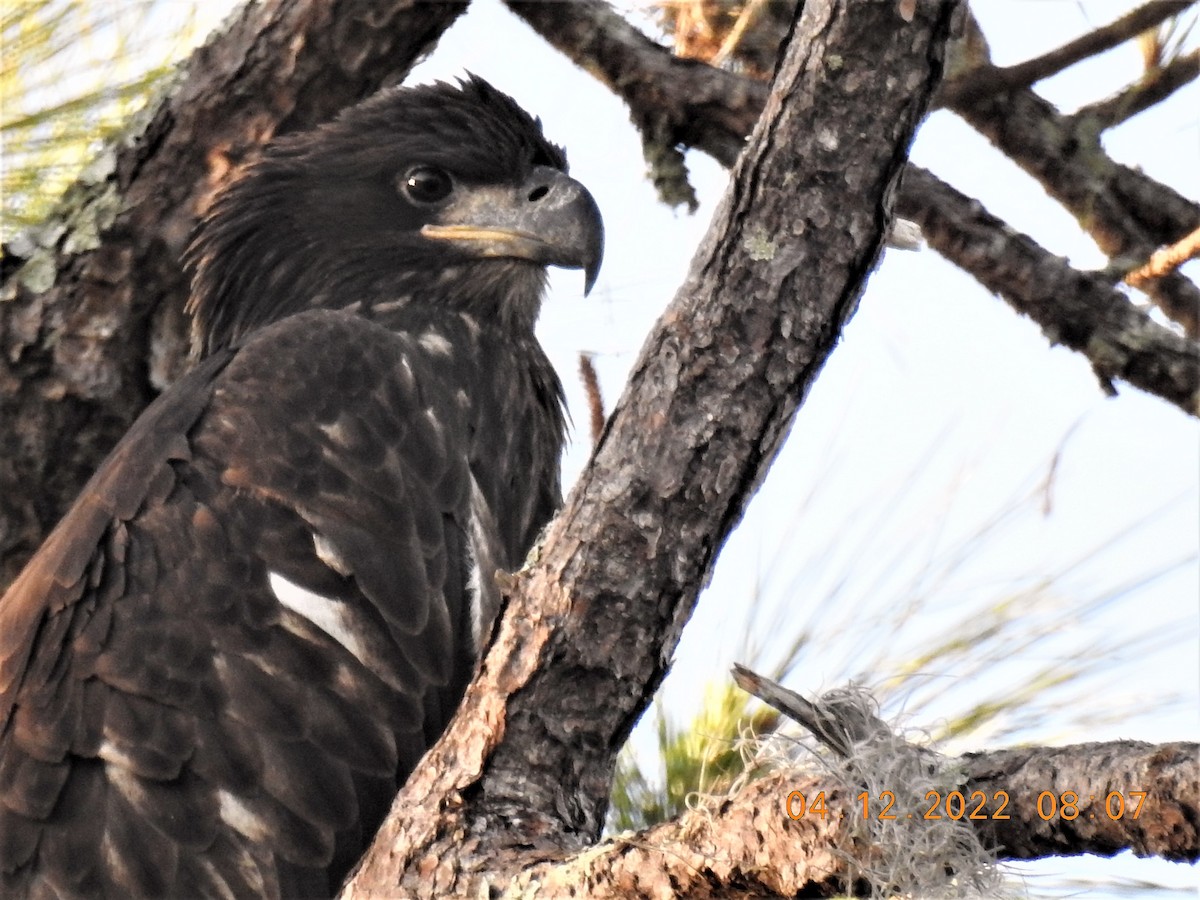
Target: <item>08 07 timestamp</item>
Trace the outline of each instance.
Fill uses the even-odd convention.
[[[856,796],[863,819],[874,818],[883,821],[904,818],[930,820],[1007,820],[1012,817],[1004,811],[1011,805],[1008,791],[998,790],[990,795],[978,789],[967,794],[957,790],[946,793],[936,790],[926,792],[923,805],[913,812],[897,810],[895,793],[886,789],[874,798],[866,790]],[[1036,808],[1038,816],[1046,821],[1055,818],[1071,821],[1081,817],[1098,818],[1095,795],[1089,795],[1085,801],[1076,791],[1057,792],[1043,791],[1037,797]],[[1112,791],[1103,797],[1102,813],[1115,822],[1127,816],[1134,820],[1139,818],[1147,791]],[[824,790],[809,799],[800,791],[791,791],[786,798],[785,807],[789,818],[799,819],[807,815],[825,818],[830,812]]]

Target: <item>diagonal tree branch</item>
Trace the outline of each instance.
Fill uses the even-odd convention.
[[[733,167],[769,95],[766,83],[735,75],[701,62],[674,57],[668,49],[652,41],[601,0],[576,0],[570,3],[547,3],[540,0],[506,0],[508,7],[538,32],[545,40],[627,102],[636,127],[643,133],[667,142],[700,148],[728,167]]]
[[[1200,346],[1160,326],[1102,278],[1075,270],[953,188],[920,167],[909,166],[897,213],[918,222],[931,246],[1039,324],[1052,342],[1086,353],[1103,385],[1112,392],[1112,379],[1121,379],[1160,395],[1193,416],[1200,416]]]
[[[668,50],[635,33],[617,41],[622,53],[618,56],[594,30],[605,23],[605,6],[596,0],[582,0],[569,4],[550,4],[509,0],[509,6],[584,70],[594,73],[629,104],[635,121],[691,122],[687,138],[677,131],[677,140],[706,152],[727,165],[745,120],[755,110],[754,82],[745,77],[673,57]],[[1093,233],[1106,237],[1102,244],[1119,252],[1139,248],[1129,258],[1141,262],[1162,244],[1146,234],[1189,233],[1200,220],[1200,207],[1137,171],[1112,163],[1096,141],[1083,153],[1068,121],[1030,91],[1020,92],[1021,109],[997,106],[983,120],[1002,133],[1010,116],[1028,115],[1029,121],[1004,143],[1029,158],[1026,165],[1042,183],[1060,187],[1056,195]],[[1139,368],[1137,386],[1191,411],[1195,407],[1187,391],[1188,377],[1154,378],[1174,370],[1170,360],[1179,359],[1179,341],[1168,329],[1154,328],[1144,334],[1139,356],[1147,360],[1162,352],[1167,363]],[[1158,280],[1159,302],[1172,304],[1184,321],[1193,297],[1200,297],[1195,285],[1177,274]],[[1105,347],[1085,344],[1073,347],[1086,355],[1098,371],[1112,373],[1111,360],[1102,355]],[[902,206],[913,210],[924,202],[909,187],[903,187]],[[1107,296],[1121,299],[1130,318],[1143,315],[1110,286]],[[1011,297],[1006,285],[994,283],[989,287],[1018,304],[1020,291]],[[1151,221],[1143,228],[1125,204],[1145,213]],[[659,86],[653,94],[635,89],[649,79]],[[1020,145],[1022,139],[1038,146],[1037,154]],[[1057,294],[1043,297],[1050,304],[1058,302]],[[730,97],[728,105],[721,103],[723,93]],[[1095,283],[1095,276],[1078,276]]]
[[[797,410],[852,312],[883,244],[893,192],[911,139],[937,84],[955,2],[923,3],[908,23],[893,4],[866,0],[808,0],[762,117],[685,282],[649,340],[591,461],[531,563],[508,587],[512,599],[479,674],[448,730],[405,786],[345,897],[383,893],[472,894],[470,848],[501,840],[522,857],[520,868],[595,840],[603,822],[616,754],[660,682],[716,555],[769,466]]]
[[[1109,24],[1082,36],[1041,56],[1004,68],[987,64],[974,68],[947,82],[941,91],[944,105],[969,104],[987,96],[1018,88],[1026,88],[1076,63],[1114,47],[1182,12],[1191,4],[1193,0],[1153,0]]]
[[[1068,209],[1105,254],[1116,261],[1141,262],[1162,245],[1174,243],[1200,224],[1200,206],[1134,168],[1115,163],[1102,149],[1100,131],[1090,128],[1087,120],[1075,120],[1058,112],[1051,104],[1029,89],[1019,88],[969,101],[949,99],[946,105],[1043,186],[1049,195]],[[1177,273],[1148,283],[1145,290],[1167,315],[1181,324],[1190,338],[1200,340],[1200,288]],[[969,27],[978,31],[978,24],[969,16]]]
[[[1120,124],[1162,101],[1179,89],[1200,76],[1200,49],[1176,57],[1164,66],[1153,70],[1138,82],[1104,100],[1082,107],[1070,116],[1071,131],[1082,127],[1092,132],[1101,132]]]
[[[1200,258],[1200,226],[1178,242],[1157,252],[1144,264],[1126,274],[1123,281],[1134,287],[1140,287],[1148,280],[1161,277],[1177,269],[1185,263],[1193,259]]]

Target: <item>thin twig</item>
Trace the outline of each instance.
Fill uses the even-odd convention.
[[[1148,72],[1142,80],[1099,102],[1082,107],[1069,118],[1072,124],[1087,122],[1091,129],[1103,131],[1122,123],[1164,100],[1177,90],[1200,76],[1200,48],[1176,58],[1166,65]]]
[[[1123,280],[1134,288],[1143,288],[1148,281],[1162,277],[1175,271],[1187,261],[1200,257],[1200,226],[1198,228],[1173,245],[1161,249],[1153,254],[1147,262],[1127,274]]]
[[[739,687],[799,724],[812,734],[818,741],[842,758],[850,758],[856,745],[881,735],[890,733],[889,725],[865,708],[857,691],[848,695],[854,702],[840,702],[843,696],[836,692],[827,693],[817,702],[813,702],[774,681],[736,663],[732,670],[733,680]]]
[[[579,367],[580,375],[588,402],[590,429],[593,445],[598,444],[605,423],[606,417],[598,377],[590,354],[579,353]]]
[[[1004,68],[986,65],[973,69],[943,87],[946,104],[967,103],[1008,90],[1028,87],[1074,64],[1120,44],[1182,12],[1191,4],[1191,0],[1153,0],[1110,24],[1091,32],[1041,56]]]

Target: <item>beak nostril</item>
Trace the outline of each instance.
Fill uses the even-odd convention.
[[[534,188],[527,197],[530,202],[535,202],[541,199],[547,195],[549,191],[548,187],[544,185]]]

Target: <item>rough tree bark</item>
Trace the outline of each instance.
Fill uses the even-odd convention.
[[[938,97],[1016,161],[1075,216],[1113,260],[1113,273],[1081,273],[1034,243],[1043,271],[1056,284],[1116,285],[1126,271],[1147,260],[1160,245],[1175,243],[1200,225],[1200,206],[1134,169],[1114,163],[1099,144],[1100,133],[1200,74],[1200,58],[1194,52],[1176,61],[1157,80],[1066,118],[1024,86],[1028,79],[1045,76],[1073,61],[1087,48],[1104,47],[1187,7],[1183,0],[1163,0],[1125,18],[1028,65],[1001,70],[991,65],[983,37],[972,17],[956,48],[953,71]],[[599,0],[559,4],[506,0],[508,5],[550,43],[624,99],[649,145],[694,146],[729,167],[765,100],[764,85],[751,78],[674,57],[666,49],[646,39]],[[1139,284],[1162,309],[1185,326],[1186,342],[1114,290],[1096,314],[1065,295],[1061,304],[1047,291],[1034,316],[1026,283],[996,277],[996,266],[986,256],[955,253],[946,257],[997,292],[1017,310],[1034,317],[1055,344],[1062,335],[1088,334],[1089,340],[1063,342],[1086,356],[1106,392],[1120,379],[1167,400],[1191,415],[1200,416],[1200,347],[1194,337],[1200,311],[1200,289],[1176,272]],[[900,190],[904,216],[928,222],[938,215],[933,199],[919,191],[920,178]],[[934,249],[972,242],[971,233],[957,234],[952,220]],[[993,217],[987,234],[1001,245],[1013,230]],[[1183,364],[1147,364],[1147,355]],[[1001,93],[983,92],[982,84],[997,84]],[[676,186],[669,196],[687,193]]]
[[[736,898],[830,895],[857,881],[851,854],[869,860],[876,849],[866,839],[859,791],[805,773],[781,770],[753,782],[737,794],[636,834],[615,835],[586,852],[532,868],[516,878],[510,892],[535,886],[542,896]],[[989,846],[1004,847],[1004,856],[1013,860],[1044,857],[1051,846],[1059,854],[1132,850],[1140,855],[1186,860],[1196,859],[1197,744],[1153,746],[1128,743],[1029,749],[986,754],[953,761],[963,780],[957,787],[978,817],[976,825]],[[800,813],[799,803],[787,804],[794,791],[809,799],[825,794],[824,814]],[[1139,785],[1158,784],[1163,796],[1143,798],[1139,818],[1132,818]],[[923,817],[931,805],[923,790],[901,808]],[[1044,791],[1053,795],[1055,813],[1044,819],[1038,812],[1038,798]],[[869,816],[879,816],[885,802],[877,796],[869,800]],[[1077,807],[1063,807],[1061,797],[1071,791],[1080,797]],[[945,790],[934,814],[945,816]],[[982,806],[973,797],[977,791],[987,800]],[[997,792],[1008,798],[1002,812]],[[1043,814],[1051,808],[1048,798],[1042,805]]]
[[[584,882],[563,855],[595,841],[602,827],[616,754],[654,692],[720,547],[770,464],[792,419],[855,306],[884,240],[894,191],[911,139],[937,84],[955,3],[922,3],[914,21],[905,22],[894,5],[861,0],[809,1],[755,132],[685,282],[651,336],[584,475],[545,538],[537,560],[514,579],[497,637],[449,730],[402,791],[361,868],[348,884],[343,896],[469,896],[514,878],[513,890],[538,884],[552,896],[571,885],[597,896],[626,896],[641,889],[624,870],[589,867]],[[759,882],[765,867],[728,870],[718,884]]]

